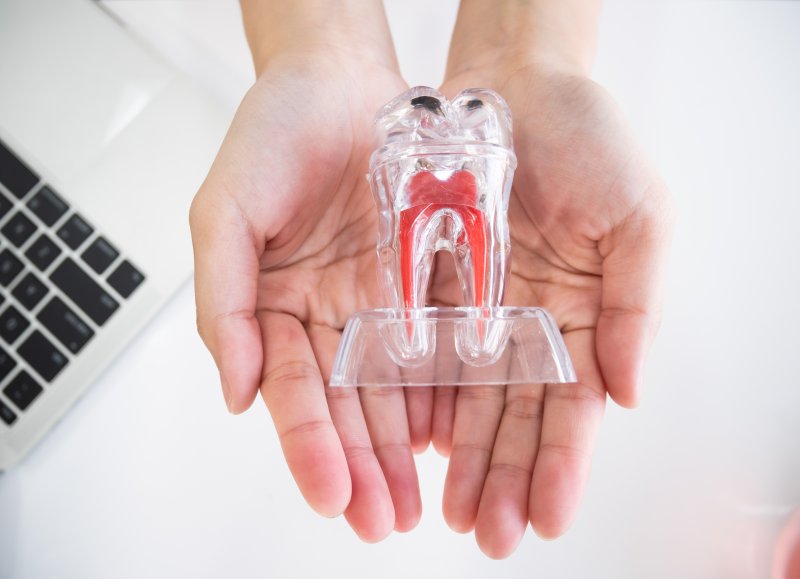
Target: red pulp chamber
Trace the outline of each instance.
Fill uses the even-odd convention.
[[[466,306],[482,306],[485,298],[486,250],[487,246],[485,214],[478,207],[478,193],[474,175],[464,169],[451,174],[447,180],[440,180],[431,172],[419,172],[412,177],[408,186],[409,207],[400,211],[399,228],[401,270],[404,306],[410,308],[425,307],[425,288],[417,288],[415,284],[414,267],[423,257],[417,253],[430,249],[418,241],[432,218],[441,214],[441,210],[446,209],[458,215],[463,223],[463,228],[455,241],[456,246],[468,245],[471,255],[474,288],[473,295],[475,303],[467,303]]]

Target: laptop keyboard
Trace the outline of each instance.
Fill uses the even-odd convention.
[[[145,279],[144,274],[119,252],[113,243],[77,212],[49,185],[40,183],[39,177],[0,140],[0,182],[6,189],[0,189],[0,421],[11,427],[36,400],[45,395],[49,386],[91,340],[96,339],[109,319],[113,317]]]

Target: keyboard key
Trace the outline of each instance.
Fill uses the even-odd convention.
[[[98,325],[104,324],[111,315],[116,311],[119,306],[118,302],[113,298],[92,279],[70,258],[66,258],[50,275],[50,279],[79,307]]]
[[[65,346],[74,354],[79,352],[89,340],[93,337],[94,333],[84,321],[58,297],[54,297],[40,312],[37,317],[42,324]]]
[[[47,235],[43,234],[28,248],[25,254],[37,268],[43,271],[52,263],[61,252],[61,249]]]
[[[129,261],[125,260],[110,274],[107,280],[110,285],[121,295],[125,298],[128,298],[144,279],[144,275],[137,270]]]
[[[103,237],[99,237],[82,253],[82,258],[97,274],[102,274],[118,256],[119,252]]]
[[[7,196],[1,193],[0,194],[0,220],[10,211],[13,206],[13,201],[9,200]]]
[[[4,394],[21,410],[25,410],[30,404],[43,390],[37,381],[32,376],[22,369],[3,390]]]
[[[12,305],[9,305],[0,317],[0,335],[8,344],[12,344],[28,327],[30,323],[23,314]]]
[[[0,254],[0,285],[8,286],[24,268],[23,264],[9,249],[5,249]]]
[[[54,225],[63,214],[66,213],[69,207],[65,201],[48,186],[44,186],[27,203],[28,208],[48,226]]]
[[[6,425],[11,426],[16,420],[16,415],[13,410],[1,401],[0,402],[0,418]]]
[[[12,293],[23,306],[29,310],[32,310],[48,292],[48,288],[32,273],[28,273],[14,289]]]
[[[73,214],[62,227],[58,230],[57,234],[71,249],[75,250],[92,234],[93,229],[79,214]]]
[[[18,354],[43,378],[48,382],[52,381],[55,376],[67,365],[68,361],[65,355],[40,332],[37,330],[32,333],[17,349]]]
[[[4,349],[0,348],[0,382],[5,379],[16,366],[17,364],[16,362]]]
[[[8,148],[1,140],[0,142],[0,182],[8,188],[13,194],[19,198],[24,197],[33,187],[39,180],[38,176],[13,153]]]
[[[18,212],[10,218],[0,231],[4,237],[8,239],[12,244],[18,247],[24,244],[27,240],[37,229],[36,225],[26,216],[22,213]]]

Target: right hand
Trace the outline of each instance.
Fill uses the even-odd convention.
[[[337,55],[333,49],[317,48],[273,57],[244,99],[207,178],[192,204],[190,219],[194,247],[198,331],[216,361],[229,411],[239,414],[251,405],[259,389],[274,421],[288,465],[306,501],[319,513],[330,517],[343,513],[357,534],[366,541],[378,541],[394,529],[404,531],[416,526],[421,508],[402,389],[334,390],[326,388],[343,324],[353,311],[379,306],[375,263],[377,213],[365,177],[372,146],[372,119],[376,109],[407,88],[395,66]]]

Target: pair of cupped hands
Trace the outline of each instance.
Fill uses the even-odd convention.
[[[373,144],[373,116],[381,106],[408,88],[393,58],[365,58],[319,46],[271,58],[242,102],[208,176],[193,202],[190,219],[195,253],[198,330],[218,366],[227,407],[235,414],[248,409],[259,391],[270,412],[289,467],[304,498],[315,511],[330,518],[342,514],[361,539],[371,542],[413,528],[422,516],[414,454],[432,446],[449,461],[443,499],[444,518],[455,532],[474,532],[480,548],[491,557],[506,557],[517,547],[529,523],[541,538],[557,538],[572,523],[589,475],[592,452],[608,394],[625,408],[636,405],[644,358],[659,324],[661,279],[672,220],[670,195],[631,137],[616,105],[604,90],[575,69],[542,60],[519,66],[478,67],[450,61],[442,91],[449,99],[467,87],[497,89],[511,107],[518,165],[510,198],[511,272],[504,303],[548,308],[560,326],[578,376],[577,384],[474,387],[332,389],[327,386],[341,332],[350,313],[381,306],[376,273],[377,211],[365,176]],[[432,305],[457,305],[461,298],[453,269],[436,270],[428,298]]]

